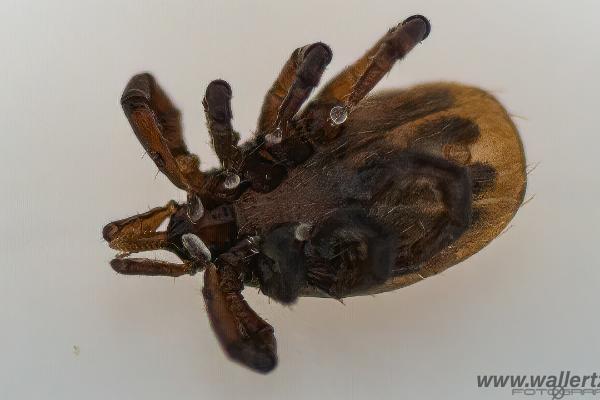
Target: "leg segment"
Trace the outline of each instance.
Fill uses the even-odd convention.
[[[183,245],[190,258],[179,264],[143,258],[116,258],[111,261],[111,266],[117,273],[127,275],[162,276],[177,277],[184,275],[192,275],[204,268],[211,258],[210,252],[200,238],[193,234],[183,235]]]
[[[238,169],[241,161],[241,153],[237,145],[240,139],[239,134],[233,128],[231,123],[232,115],[230,102],[232,95],[231,87],[225,80],[215,80],[208,85],[203,102],[208,128],[213,147],[224,169],[228,171]]]
[[[180,114],[150,74],[145,73],[134,76],[129,82],[124,91],[121,101],[124,111],[137,137],[158,168],[178,187],[189,192],[201,193],[204,183],[204,176],[198,167],[199,162],[196,156],[188,152],[187,148],[183,139],[180,121]]]
[[[326,85],[307,109],[307,114],[312,113],[314,118],[325,119],[329,118],[329,112],[332,107],[339,106],[347,113],[381,80],[384,75],[390,71],[395,62],[401,59],[418,43],[426,38],[429,33],[430,27],[429,22],[423,16],[412,16],[397,26],[393,28],[359,59],[353,64],[346,68]],[[339,130],[339,125],[334,128],[326,130],[326,136],[335,136]]]
[[[353,86],[349,94],[346,102],[348,107],[353,107],[365,96],[369,93],[372,89],[392,67],[396,61],[401,59],[421,41],[425,38],[428,30],[428,21],[421,17],[411,17],[393,30],[386,36],[378,49],[375,53],[362,74]]]
[[[242,296],[243,284],[240,276],[249,258],[254,252],[252,248],[252,242],[245,241],[217,259],[214,264],[208,264],[205,272],[203,294],[211,325],[223,349],[230,358],[258,372],[267,373],[275,367],[277,362],[276,349],[276,342],[273,332],[273,328],[253,311]]]
[[[193,262],[185,262],[181,264],[171,263],[157,260],[153,260],[142,258],[116,258],[111,261],[111,267],[118,273],[126,275],[160,276],[178,277],[184,275],[193,275],[200,268]]]
[[[230,269],[218,269],[212,264],[205,270],[203,295],[212,327],[223,349],[230,358],[258,372],[267,373],[275,367],[277,362],[276,351],[276,342],[273,332],[273,328],[255,313],[243,298],[241,293],[243,286],[238,277],[234,275]]]
[[[350,106],[356,105],[392,67],[395,62],[403,58],[415,45],[426,37],[429,31],[429,23],[424,17],[414,16],[409,18],[399,25],[393,28],[382,38],[362,57],[329,82],[319,94],[315,101],[337,102],[344,103]]]
[[[285,138],[286,125],[297,112],[312,90],[318,83],[323,72],[331,60],[332,54],[328,46],[322,43],[315,43],[295,50],[285,65],[265,97],[258,123],[258,135],[270,134],[277,128],[283,129],[281,133]]]
[[[103,229],[103,236],[111,248],[121,251],[125,254],[135,252],[164,249],[168,249],[167,236],[166,232],[155,232],[161,223],[174,214],[180,207],[175,201],[171,201],[165,206],[152,209],[144,213],[120,220],[109,223]]]

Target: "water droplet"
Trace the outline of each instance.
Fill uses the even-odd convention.
[[[283,132],[281,128],[277,127],[270,133],[266,135],[265,136],[265,140],[269,143],[273,144],[277,144],[281,142],[283,137]]]
[[[202,240],[195,234],[189,233],[182,235],[182,242],[184,247],[193,259],[200,261],[210,261],[212,257],[211,252]]]
[[[296,240],[301,241],[305,241],[309,239],[311,230],[312,230],[312,226],[309,224],[303,223],[299,223],[296,228],[294,233],[295,237]]]
[[[240,176],[234,173],[228,173],[223,183],[224,188],[228,190],[234,189],[239,186],[241,180]]]
[[[198,222],[202,217],[204,213],[204,209],[203,205],[199,196],[194,193],[188,192],[187,199],[187,214],[191,221],[194,223]]]
[[[330,117],[334,125],[339,125],[345,122],[348,116],[348,111],[346,107],[339,105],[331,108],[330,113]]]
[[[249,250],[254,254],[255,254],[259,253],[259,249],[260,237],[258,236],[253,236],[246,238],[247,242],[248,242]]]

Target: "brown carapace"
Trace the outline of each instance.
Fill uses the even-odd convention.
[[[328,82],[306,107],[299,109],[318,83],[333,54],[324,43],[309,44],[294,51],[265,97],[255,136],[244,144],[238,144],[239,136],[232,126],[230,84],[220,79],[209,83],[203,102],[210,138],[223,167],[206,172],[200,171],[198,158],[189,152],[182,135],[180,114],[150,74],[133,76],[120,100],[133,130],[152,160],[174,185],[188,193],[185,205],[173,201],[144,213],[105,225],[103,235],[112,248],[121,252],[110,264],[119,274],[177,276],[204,271],[204,297],[210,322],[225,352],[233,359],[263,374],[275,368],[277,360],[273,328],[256,314],[241,296],[244,285],[258,286],[264,294],[286,305],[301,296],[340,298],[394,290],[436,274],[477,252],[503,230],[522,203],[526,182],[524,153],[517,130],[502,106],[486,91],[453,83],[436,83],[366,96],[393,65],[429,34],[430,24],[423,16],[413,16],[388,31],[367,53]],[[127,257],[134,252],[167,249],[183,260],[181,264]],[[163,232],[157,229],[168,219],[168,227]]]

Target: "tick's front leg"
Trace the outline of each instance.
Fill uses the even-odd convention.
[[[143,258],[116,258],[111,261],[111,267],[118,273],[126,275],[161,276],[178,277],[184,275],[192,275],[204,268],[211,258],[211,253],[199,237],[193,234],[184,234],[182,237],[183,250],[182,254],[187,258],[181,263],[174,263]],[[161,248],[167,249],[165,246]]]
[[[126,254],[143,251],[169,249],[166,232],[155,232],[164,221],[175,213],[181,206],[174,201],[170,201],[163,207],[157,207],[143,213],[107,224],[103,229],[103,237],[108,242],[110,247]]]
[[[158,276],[178,277],[184,275],[194,275],[200,268],[197,264],[191,261],[187,261],[183,263],[172,263],[158,260],[154,260],[143,258],[115,258],[110,263],[111,267],[120,274],[127,275]]]

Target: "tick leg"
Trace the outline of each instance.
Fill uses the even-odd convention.
[[[241,293],[243,284],[233,270],[226,268],[218,268],[211,263],[206,269],[204,276],[204,282],[203,295],[211,325],[225,353],[232,359],[258,372],[267,373],[275,367],[277,362],[276,349],[276,342],[273,332],[273,328],[255,313],[244,299]]]
[[[124,91],[121,101],[124,111],[137,137],[160,171],[164,173],[174,185],[189,192],[201,193],[206,179],[199,169],[199,162],[196,156],[188,152],[187,148],[183,139],[179,112],[172,103],[150,74],[145,73],[134,76],[129,82]]]
[[[156,260],[141,258],[116,258],[111,261],[111,267],[118,273],[126,275],[160,276],[178,277],[184,275],[192,275],[196,273],[199,268],[195,263],[190,261],[179,264]]]
[[[319,42],[296,49],[283,67],[278,77],[265,96],[258,124],[258,135],[273,134],[276,128],[283,129],[279,134],[285,137],[287,123],[292,119],[319,81],[321,76],[332,57],[332,52],[328,46]]]
[[[326,85],[307,109],[307,113],[315,113],[314,117],[321,119],[330,118],[330,108],[337,106],[341,107],[340,113],[347,113],[362,100],[393,66],[395,62],[401,59],[421,41],[425,39],[429,33],[430,25],[426,18],[419,16],[412,16],[397,26],[393,28],[359,59],[353,64],[347,67],[339,74],[330,81]],[[334,129],[326,129],[326,136],[335,136],[339,130],[339,126],[335,126]],[[342,116],[340,124],[346,118]]]
[[[125,253],[163,249],[167,249],[168,247],[166,232],[155,232],[159,225],[176,212],[180,206],[174,201],[170,201],[166,206],[154,208],[144,213],[120,220],[109,223],[103,229],[103,237],[108,242],[110,247]]]
[[[202,240],[197,236],[193,234],[185,234],[182,239],[186,254],[186,259],[181,263],[174,263],[143,258],[116,258],[111,261],[111,266],[117,273],[128,275],[165,276],[176,277],[187,274],[192,275],[205,267],[210,260],[211,256],[210,252]]]
[[[232,117],[231,104],[232,91],[230,86],[225,80],[215,80],[208,85],[203,102],[208,127],[213,147],[222,165],[225,170],[237,170],[241,161],[241,152],[237,145],[240,139],[239,134],[233,128],[231,122]]]
[[[276,345],[273,328],[253,311],[244,299],[241,293],[243,289],[242,272],[254,252],[251,241],[245,240],[232,248],[229,252],[222,255],[213,264],[209,263],[205,269],[203,294],[211,325],[225,353],[232,359],[258,372],[267,373],[275,367],[277,362]]]

